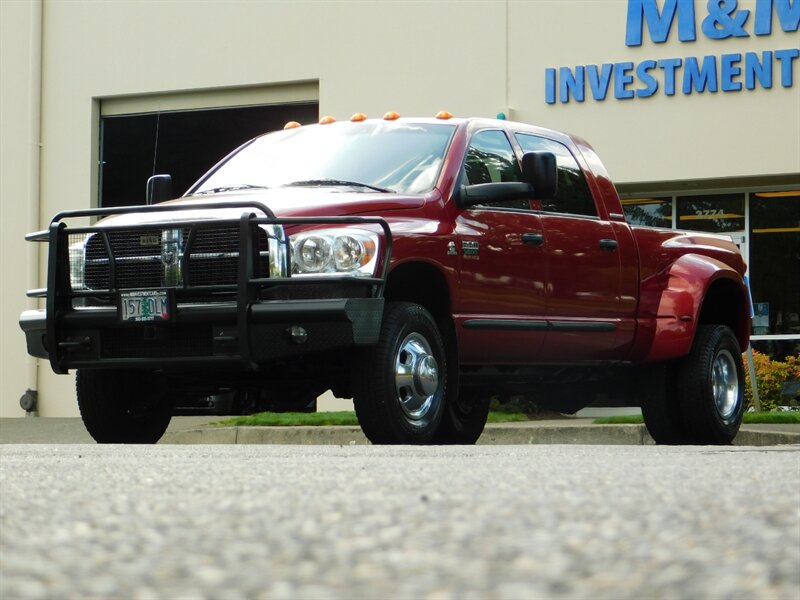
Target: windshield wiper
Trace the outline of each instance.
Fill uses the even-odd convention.
[[[361,187],[384,193],[394,193],[394,190],[379,187],[359,182],[353,181],[334,179],[311,179],[307,180],[297,181],[291,183],[285,184],[284,187],[299,186],[317,187],[336,186]]]
[[[269,186],[264,186],[248,184],[239,184],[233,185],[223,186],[197,192],[191,195],[206,195],[240,190],[253,189],[269,189]]]

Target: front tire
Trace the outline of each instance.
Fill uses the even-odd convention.
[[[431,444],[442,418],[447,378],[447,362],[444,345],[438,327],[429,312],[420,305],[404,302],[386,304],[380,336],[377,345],[361,350],[357,364],[358,373],[354,373],[354,406],[362,431],[373,444]]]
[[[690,354],[678,364],[677,389],[683,420],[683,428],[686,434],[686,444],[730,444],[738,432],[742,421],[744,409],[744,370],[741,349],[737,339],[729,327],[719,325],[705,325],[698,327]]]
[[[132,369],[90,370],[77,370],[76,387],[79,410],[86,429],[97,443],[154,444],[160,439],[168,427],[172,414],[172,403],[168,400],[165,383],[151,372]]]

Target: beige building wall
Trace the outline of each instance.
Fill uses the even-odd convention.
[[[91,206],[97,198],[98,125],[101,111],[134,112],[318,98],[321,113],[346,118],[356,111],[378,116],[391,109],[406,115],[432,115],[444,108],[460,116],[491,116],[510,109],[510,117],[580,134],[595,145],[617,182],[651,182],[800,173],[800,85],[763,90],[626,100],[608,100],[545,104],[545,68],[798,47],[798,33],[783,33],[776,24],[771,36],[708,41],[699,32],[705,2],[698,1],[698,41],[654,44],[647,37],[640,48],[625,47],[626,2],[621,0],[441,1],[419,2],[133,1],[4,0],[0,2],[0,37],[2,41],[2,172],[0,193],[3,283],[0,355],[0,416],[22,416],[17,399],[34,380],[40,392],[40,415],[53,416],[76,415],[72,377],[53,375],[46,362],[31,376],[17,319],[31,278],[44,285],[43,255],[37,272],[26,264],[30,252],[21,238],[28,229],[46,227],[49,217],[59,210]],[[36,98],[39,73],[42,79],[41,112]],[[41,161],[35,133],[41,122]],[[753,8],[754,2],[740,1],[740,8]],[[37,52],[42,49],[42,64],[39,70]]]
[[[24,336],[17,324],[19,313],[30,307],[35,307],[35,302],[26,300],[25,291],[30,287],[38,287],[38,282],[29,274],[37,272],[37,247],[24,241],[25,232],[39,227],[38,207],[39,117],[41,4],[37,2],[0,2],[0,136],[0,282],[3,286],[0,297],[0,417],[24,415],[19,406],[19,398],[28,387],[35,388],[37,384],[36,361],[26,356]]]

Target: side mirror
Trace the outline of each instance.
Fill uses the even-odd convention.
[[[149,205],[159,203],[172,198],[172,180],[171,175],[165,174],[153,175],[147,180],[146,193],[146,204]]]
[[[459,205],[463,207],[468,207],[477,205],[528,199],[534,196],[534,189],[529,183],[519,182],[498,182],[496,183],[487,183],[464,186],[459,197]]]
[[[548,199],[552,198],[556,195],[558,190],[557,177],[557,164],[555,154],[548,152],[529,152],[524,154],[522,160],[523,180],[532,185],[534,189],[536,198],[543,199]]]

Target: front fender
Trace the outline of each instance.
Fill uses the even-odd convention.
[[[696,254],[687,254],[680,257],[663,273],[654,276],[650,282],[643,282],[643,296],[656,300],[655,310],[648,315],[640,315],[641,332],[643,336],[641,349],[647,362],[662,361],[686,356],[689,352],[702,314],[713,322],[720,322],[730,326],[736,334],[742,348],[746,347],[749,334],[747,327],[747,293],[741,274],[726,264],[714,258]],[[703,312],[703,306],[712,289],[721,289],[716,295],[723,293],[732,297],[725,299],[725,315],[716,320],[715,315]]]

